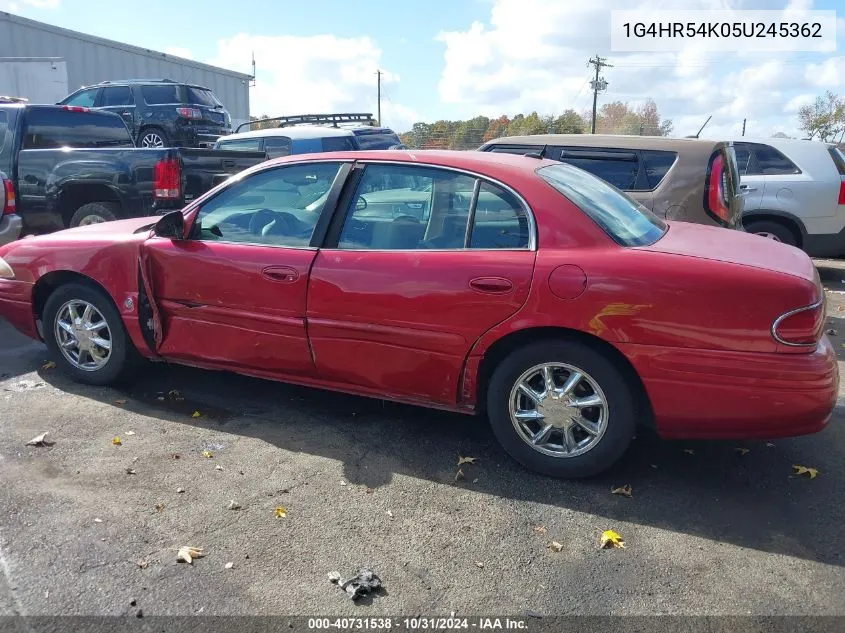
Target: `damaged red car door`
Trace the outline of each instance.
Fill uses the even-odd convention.
[[[160,320],[161,336],[157,351],[162,357],[198,363],[221,364],[270,375],[311,376],[315,370],[306,335],[305,314],[309,271],[318,249],[310,244],[329,195],[343,166],[340,162],[319,162],[266,169],[252,174],[202,203],[184,240],[152,237],[143,246],[147,277]]]

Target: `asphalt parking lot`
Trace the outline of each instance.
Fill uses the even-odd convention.
[[[0,324],[0,614],[190,615],[195,614],[523,614],[845,614],[842,531],[845,520],[845,400],[837,409],[829,428],[816,436],[769,442],[663,442],[644,433],[613,471],[589,481],[556,481],[524,471],[500,450],[484,420],[188,368],[152,365],[129,390],[87,387],[70,382],[54,369],[43,368],[47,351]],[[828,289],[830,337],[845,360],[845,264],[826,261],[818,264]],[[326,578],[331,570],[349,576],[362,565],[375,570],[385,583],[381,594],[354,604]],[[600,534],[610,528],[624,536],[626,549],[597,550]],[[177,562],[177,550],[185,544],[203,548],[205,556],[190,565]],[[816,479],[792,477],[793,463],[819,469]],[[47,430],[52,446],[25,446],[26,441]],[[612,486],[632,485],[633,498],[609,494]],[[455,479],[459,455],[477,458],[461,467],[464,477]]]

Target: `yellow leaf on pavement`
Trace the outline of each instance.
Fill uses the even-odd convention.
[[[818,470],[815,468],[808,467],[800,465],[793,465],[794,473],[797,476],[808,475],[810,479],[816,478],[818,474]]]
[[[193,418],[197,418],[201,417],[201,413],[198,411],[194,411],[191,417]]]
[[[115,436],[112,440],[112,444],[118,446],[122,445],[122,442],[120,438],[120,437]]]
[[[211,451],[207,450],[206,450],[202,452],[202,454],[205,458],[209,459],[213,458],[213,454]]]
[[[625,548],[625,543],[620,534],[612,530],[607,530],[602,533],[600,544],[600,548]]]
[[[177,553],[177,561],[192,564],[194,558],[200,558],[204,556],[202,548],[200,548],[189,546],[182,546]]]
[[[546,546],[553,552],[559,552],[563,549],[563,545],[560,543],[556,541],[552,541]]]
[[[274,514],[276,518],[285,518],[287,515],[287,510],[285,507],[281,506],[277,506],[274,511]]]
[[[545,526],[539,525],[534,527],[534,531],[541,534],[545,534],[547,533],[547,529]]]
[[[459,461],[457,465],[460,466],[464,464],[475,464],[477,458],[473,457],[468,457],[460,456],[459,454]]]
[[[54,369],[56,366],[55,362],[51,361],[46,361],[42,366],[42,370],[47,370]]]
[[[632,497],[632,487],[629,483],[620,487],[615,487],[611,489],[611,494],[620,495],[630,498]]]

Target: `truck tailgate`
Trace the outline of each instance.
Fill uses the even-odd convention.
[[[234,175],[245,169],[265,161],[267,157],[264,152],[251,152],[186,148],[177,148],[182,163],[184,183],[184,198],[186,202],[192,200]]]

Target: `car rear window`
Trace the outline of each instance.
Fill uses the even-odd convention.
[[[176,85],[147,85],[141,87],[141,92],[145,103],[149,105],[166,104],[175,104],[180,102]]]
[[[829,151],[837,167],[838,171],[840,175],[845,176],[845,154],[841,150],[836,147],[830,147]],[[0,129],[2,129],[2,124],[0,124]]]
[[[28,111],[26,117],[26,127],[23,143],[23,149],[55,149],[63,147],[80,148],[129,147],[135,146],[126,126],[119,116],[102,112],[85,112],[71,111],[57,108],[33,108]]]
[[[394,146],[401,144],[401,141],[395,133],[389,130],[377,130],[373,131],[367,130],[354,130],[353,132],[358,142],[360,150],[372,150],[389,149]]]
[[[647,181],[650,189],[654,189],[658,187],[677,159],[677,152],[658,150],[643,150],[641,153],[645,169]]]
[[[586,172],[563,163],[540,168],[536,173],[553,187],[577,206],[602,228],[614,241],[624,246],[643,246],[655,243],[666,232],[666,224],[644,207],[618,189],[608,185],[605,181]]]
[[[769,145],[758,143],[734,143],[734,149],[736,156],[738,169],[741,175],[773,175],[796,174],[801,173],[801,169],[782,153]]]
[[[189,86],[185,86],[186,99],[186,103],[194,105],[202,105],[213,108],[222,106],[222,104],[213,93],[211,90]]]
[[[322,147],[324,152],[347,151],[354,151],[356,148],[352,137],[346,136],[342,136],[338,137],[324,137],[322,140]]]

